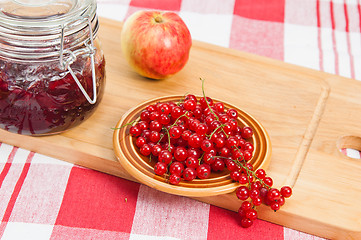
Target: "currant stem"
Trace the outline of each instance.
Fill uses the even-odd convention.
[[[116,128],[110,128],[113,130],[121,129],[127,126],[131,126],[136,122],[138,121],[136,120],[134,120],[130,122],[125,124],[120,127]]]
[[[204,89],[204,79],[200,78],[200,79],[202,82],[202,90],[203,96],[208,107],[211,112],[216,118],[218,121],[219,119],[218,117],[211,108],[207,100]]]
[[[185,113],[176,119],[174,123],[169,127],[169,129],[174,126],[178,126],[177,122],[179,122],[177,121],[183,117],[190,118],[187,115],[188,111],[185,112],[187,113]],[[169,141],[169,146],[170,144],[170,137],[169,130],[166,128],[162,128],[166,131]],[[164,136],[163,134],[159,140],[158,140],[157,144],[159,144],[160,143]]]

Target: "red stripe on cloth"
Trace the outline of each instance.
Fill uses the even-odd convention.
[[[57,219],[55,223],[57,225],[82,228],[89,228],[101,230],[117,231],[121,232],[130,233],[133,222],[136,207],[136,203],[139,189],[139,184],[113,176],[88,169],[80,168],[75,166],[71,171]]]
[[[209,205],[204,203],[199,202],[189,198],[171,195],[143,185],[141,185],[138,195],[136,211],[131,232],[132,236],[150,236],[157,237],[166,236],[170,238],[193,240],[203,239],[207,239],[207,230],[209,211]]]
[[[346,0],[344,0],[344,6],[345,24],[346,38],[347,44],[347,48],[350,60],[350,64],[351,78],[355,78],[354,60],[354,58],[352,52],[350,38],[349,20],[349,18],[348,13]]]
[[[77,228],[54,225],[52,233],[50,239],[53,240],[62,240],[66,239],[77,240],[91,239],[96,240],[129,240],[131,234],[127,233],[112,231],[101,230],[84,228]]]
[[[210,208],[208,230],[208,240],[229,239],[242,239],[253,240],[264,239],[267,235],[267,239],[278,240],[284,240],[284,232],[282,226],[273,224],[262,220],[256,220],[250,228],[245,229],[240,226],[239,221],[238,213],[223,209],[215,206],[211,206]]]
[[[361,31],[361,7],[360,0],[358,0],[357,7],[359,15],[359,21],[360,33]]]
[[[276,59],[283,60],[284,56],[284,25],[280,23],[276,22],[258,21],[238,16],[234,16],[233,19],[229,47],[235,49],[252,53]]]
[[[142,8],[156,9],[172,11],[180,11],[181,5],[182,0],[131,0],[130,4],[128,5],[130,6]]]
[[[17,152],[18,148],[19,147],[13,147],[13,148],[10,154],[9,154],[7,162],[6,162],[2,171],[0,174],[0,189],[2,185],[5,178],[8,173],[11,166],[16,152]]]
[[[336,26],[335,22],[334,9],[333,1],[331,0],[330,3],[330,11],[331,21],[332,35],[332,39],[333,47],[335,58],[335,71],[336,75],[339,75],[339,59],[337,50],[337,46],[335,32]]]
[[[322,42],[321,25],[320,7],[320,0],[317,0],[316,3],[317,14],[317,18],[318,36],[318,40],[319,58],[319,70],[324,71],[323,62],[323,55]]]
[[[1,238],[5,230],[7,223],[8,222],[10,217],[16,201],[26,177],[29,170],[31,161],[34,155],[34,152],[30,152],[27,158],[22,171],[14,189],[9,202],[5,211],[5,213],[2,219],[2,222],[0,226],[0,238]]]
[[[267,21],[278,22],[284,22],[284,18],[285,0],[259,0],[255,1],[243,0],[235,0],[234,14],[236,15],[248,18]]]

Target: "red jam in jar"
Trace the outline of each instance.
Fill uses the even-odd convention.
[[[78,125],[87,119],[96,109],[104,93],[105,77],[105,62],[96,33],[98,29],[98,20],[95,12],[96,8],[96,0],[72,0],[66,1],[62,0],[63,7],[54,9],[46,5],[39,5],[21,4],[22,10],[0,4],[0,41],[6,44],[0,44],[0,128],[16,133],[35,136],[59,133]],[[59,4],[55,1],[48,1],[50,5]],[[13,1],[17,4],[22,1]]]

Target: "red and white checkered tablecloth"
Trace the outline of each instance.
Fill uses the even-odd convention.
[[[257,219],[251,228],[243,229],[239,225],[236,213],[187,198],[163,193],[143,185],[74,165],[36,153],[5,144],[0,142],[0,239],[7,239],[144,239],[300,239],[320,239],[320,238]],[[311,68],[361,80],[361,0],[126,0],[98,0],[98,15],[121,21],[138,9],[158,9],[178,12],[186,23],[194,39],[257,54]],[[344,151],[347,155],[357,158],[361,158],[359,151],[350,149]]]

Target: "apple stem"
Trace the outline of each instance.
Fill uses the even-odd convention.
[[[163,21],[162,17],[158,15],[158,16],[155,17],[155,22],[160,23],[164,22]]]

